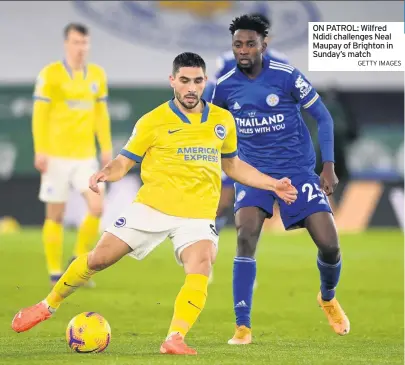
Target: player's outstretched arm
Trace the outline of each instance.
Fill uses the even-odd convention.
[[[128,172],[131,168],[135,166],[136,162],[120,154],[103,168],[101,170],[90,177],[89,186],[91,190],[98,194],[100,193],[98,185],[99,182],[114,182],[119,180],[123,178]]]
[[[222,167],[224,172],[232,179],[244,185],[250,186],[261,189],[273,191],[288,204],[293,203],[297,197],[297,191],[288,178],[284,178],[279,180],[273,178],[267,175],[262,173],[255,168],[245,162],[240,160],[236,155],[235,157],[222,159]]]

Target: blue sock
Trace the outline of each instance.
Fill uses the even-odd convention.
[[[322,300],[328,301],[332,300],[335,296],[335,289],[339,281],[342,263],[341,257],[338,263],[334,264],[330,264],[324,263],[318,256],[317,261],[317,265],[320,272],[321,290]]]
[[[236,318],[236,324],[239,326],[244,325],[249,328],[251,328],[250,313],[251,313],[253,289],[256,273],[256,260],[252,258],[242,257],[235,257],[234,261],[233,280],[233,287],[234,307]]]

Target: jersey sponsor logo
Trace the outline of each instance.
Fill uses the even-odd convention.
[[[122,217],[121,217],[117,219],[114,224],[115,227],[120,228],[124,226],[125,226],[126,222],[126,218]]]
[[[285,19],[290,20],[287,27],[285,22],[276,22],[272,30],[273,36],[272,46],[277,49],[286,49],[290,50],[307,42],[308,22],[315,22],[321,20],[316,4],[309,1],[261,2],[248,2],[220,1],[210,2],[208,7],[206,2],[188,1],[125,1],[109,2],[77,0],[70,3],[77,11],[117,37],[138,45],[140,41],[148,48],[164,47],[169,50],[197,49],[208,54],[216,55],[229,47],[228,24],[229,20],[243,13],[260,12],[274,19]],[[192,32],[193,37],[189,37]]]
[[[183,156],[184,161],[198,161],[215,162],[219,162],[219,154],[218,149],[214,148],[198,147],[186,147],[182,148],[177,148],[177,155]]]
[[[277,114],[270,116],[257,117],[249,118],[242,118],[236,117],[234,118],[237,126],[238,133],[243,134],[267,133],[281,131],[285,129],[285,124],[284,122],[285,118],[283,114]]]
[[[183,129],[177,129],[175,130],[169,130],[168,133],[171,134],[175,133],[182,130]]]
[[[269,94],[266,99],[266,103],[270,106],[272,107],[276,106],[279,102],[279,97],[275,94]]]
[[[226,129],[223,125],[217,124],[214,129],[216,136],[222,140],[226,137]]]
[[[74,100],[67,100],[66,102],[68,106],[70,109],[79,110],[90,110],[93,108],[94,104],[92,101]]]
[[[302,75],[299,75],[295,82],[295,87],[300,90],[300,98],[303,99],[309,94],[312,89],[312,87],[307,81],[303,79]]]

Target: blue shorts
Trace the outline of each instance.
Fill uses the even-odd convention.
[[[313,214],[319,212],[328,212],[332,213],[328,199],[320,187],[320,179],[318,175],[312,174],[307,174],[291,177],[292,184],[298,189],[297,199],[293,204],[289,205],[282,200],[273,192],[250,187],[243,185],[239,183],[235,183],[235,192],[236,200],[234,208],[235,214],[240,208],[247,207],[258,207],[265,211],[270,219],[273,215],[273,206],[275,201],[277,201],[280,209],[280,213],[283,224],[286,230],[296,229],[304,227],[304,219]]]

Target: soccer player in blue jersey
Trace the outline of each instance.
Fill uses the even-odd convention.
[[[235,217],[237,232],[237,255],[234,260],[233,289],[236,320],[236,332],[228,344],[249,344],[252,340],[250,318],[253,288],[256,274],[255,251],[265,218],[272,218],[274,201],[278,201],[282,220],[286,230],[306,228],[318,248],[317,263],[320,275],[320,291],[317,299],[334,331],[340,335],[346,335],[350,329],[350,322],[335,297],[335,289],[339,281],[342,262],[338,237],[331,209],[326,195],[332,194],[338,182],[334,169],[333,120],[315,89],[300,71],[289,65],[263,56],[266,50],[267,25],[258,17],[244,15],[234,19],[230,27],[233,51],[238,65],[218,80],[212,102],[230,111],[236,121],[239,157],[262,172],[276,176],[287,175],[298,190],[298,198],[294,204],[288,206],[271,193],[236,183]],[[320,176],[315,173],[315,152],[311,138],[300,112],[300,108],[306,109],[318,123],[318,130],[323,166]]]
[[[234,201],[234,183],[236,183],[223,172],[222,179],[222,183],[221,194],[216,221],[216,228],[218,232],[225,226],[228,220],[228,209]],[[231,70],[236,67],[236,60],[233,51],[231,50],[222,54],[217,58],[216,63],[217,68],[214,79],[214,82],[208,82],[203,95],[206,100],[211,100],[214,88],[218,79],[226,74]],[[265,52],[265,56],[270,57],[274,60],[279,62],[288,63],[286,55],[272,48],[267,48]],[[265,23],[270,31],[271,26],[271,20],[261,13],[253,13],[250,15],[258,17]],[[269,44],[270,40],[269,34],[265,39],[266,44]]]
[[[203,97],[207,100],[211,100],[212,94],[216,84],[216,81],[235,67],[237,63],[232,49],[221,54],[216,60],[216,70],[213,82],[208,82],[203,94]],[[276,61],[288,63],[287,56],[277,50],[273,48],[267,48],[264,55],[267,55]],[[250,15],[252,16],[259,17],[263,22],[267,24],[268,29],[272,28],[271,27],[271,20],[263,14],[259,13],[254,13]],[[268,34],[265,40],[266,44],[269,44],[270,38]]]

